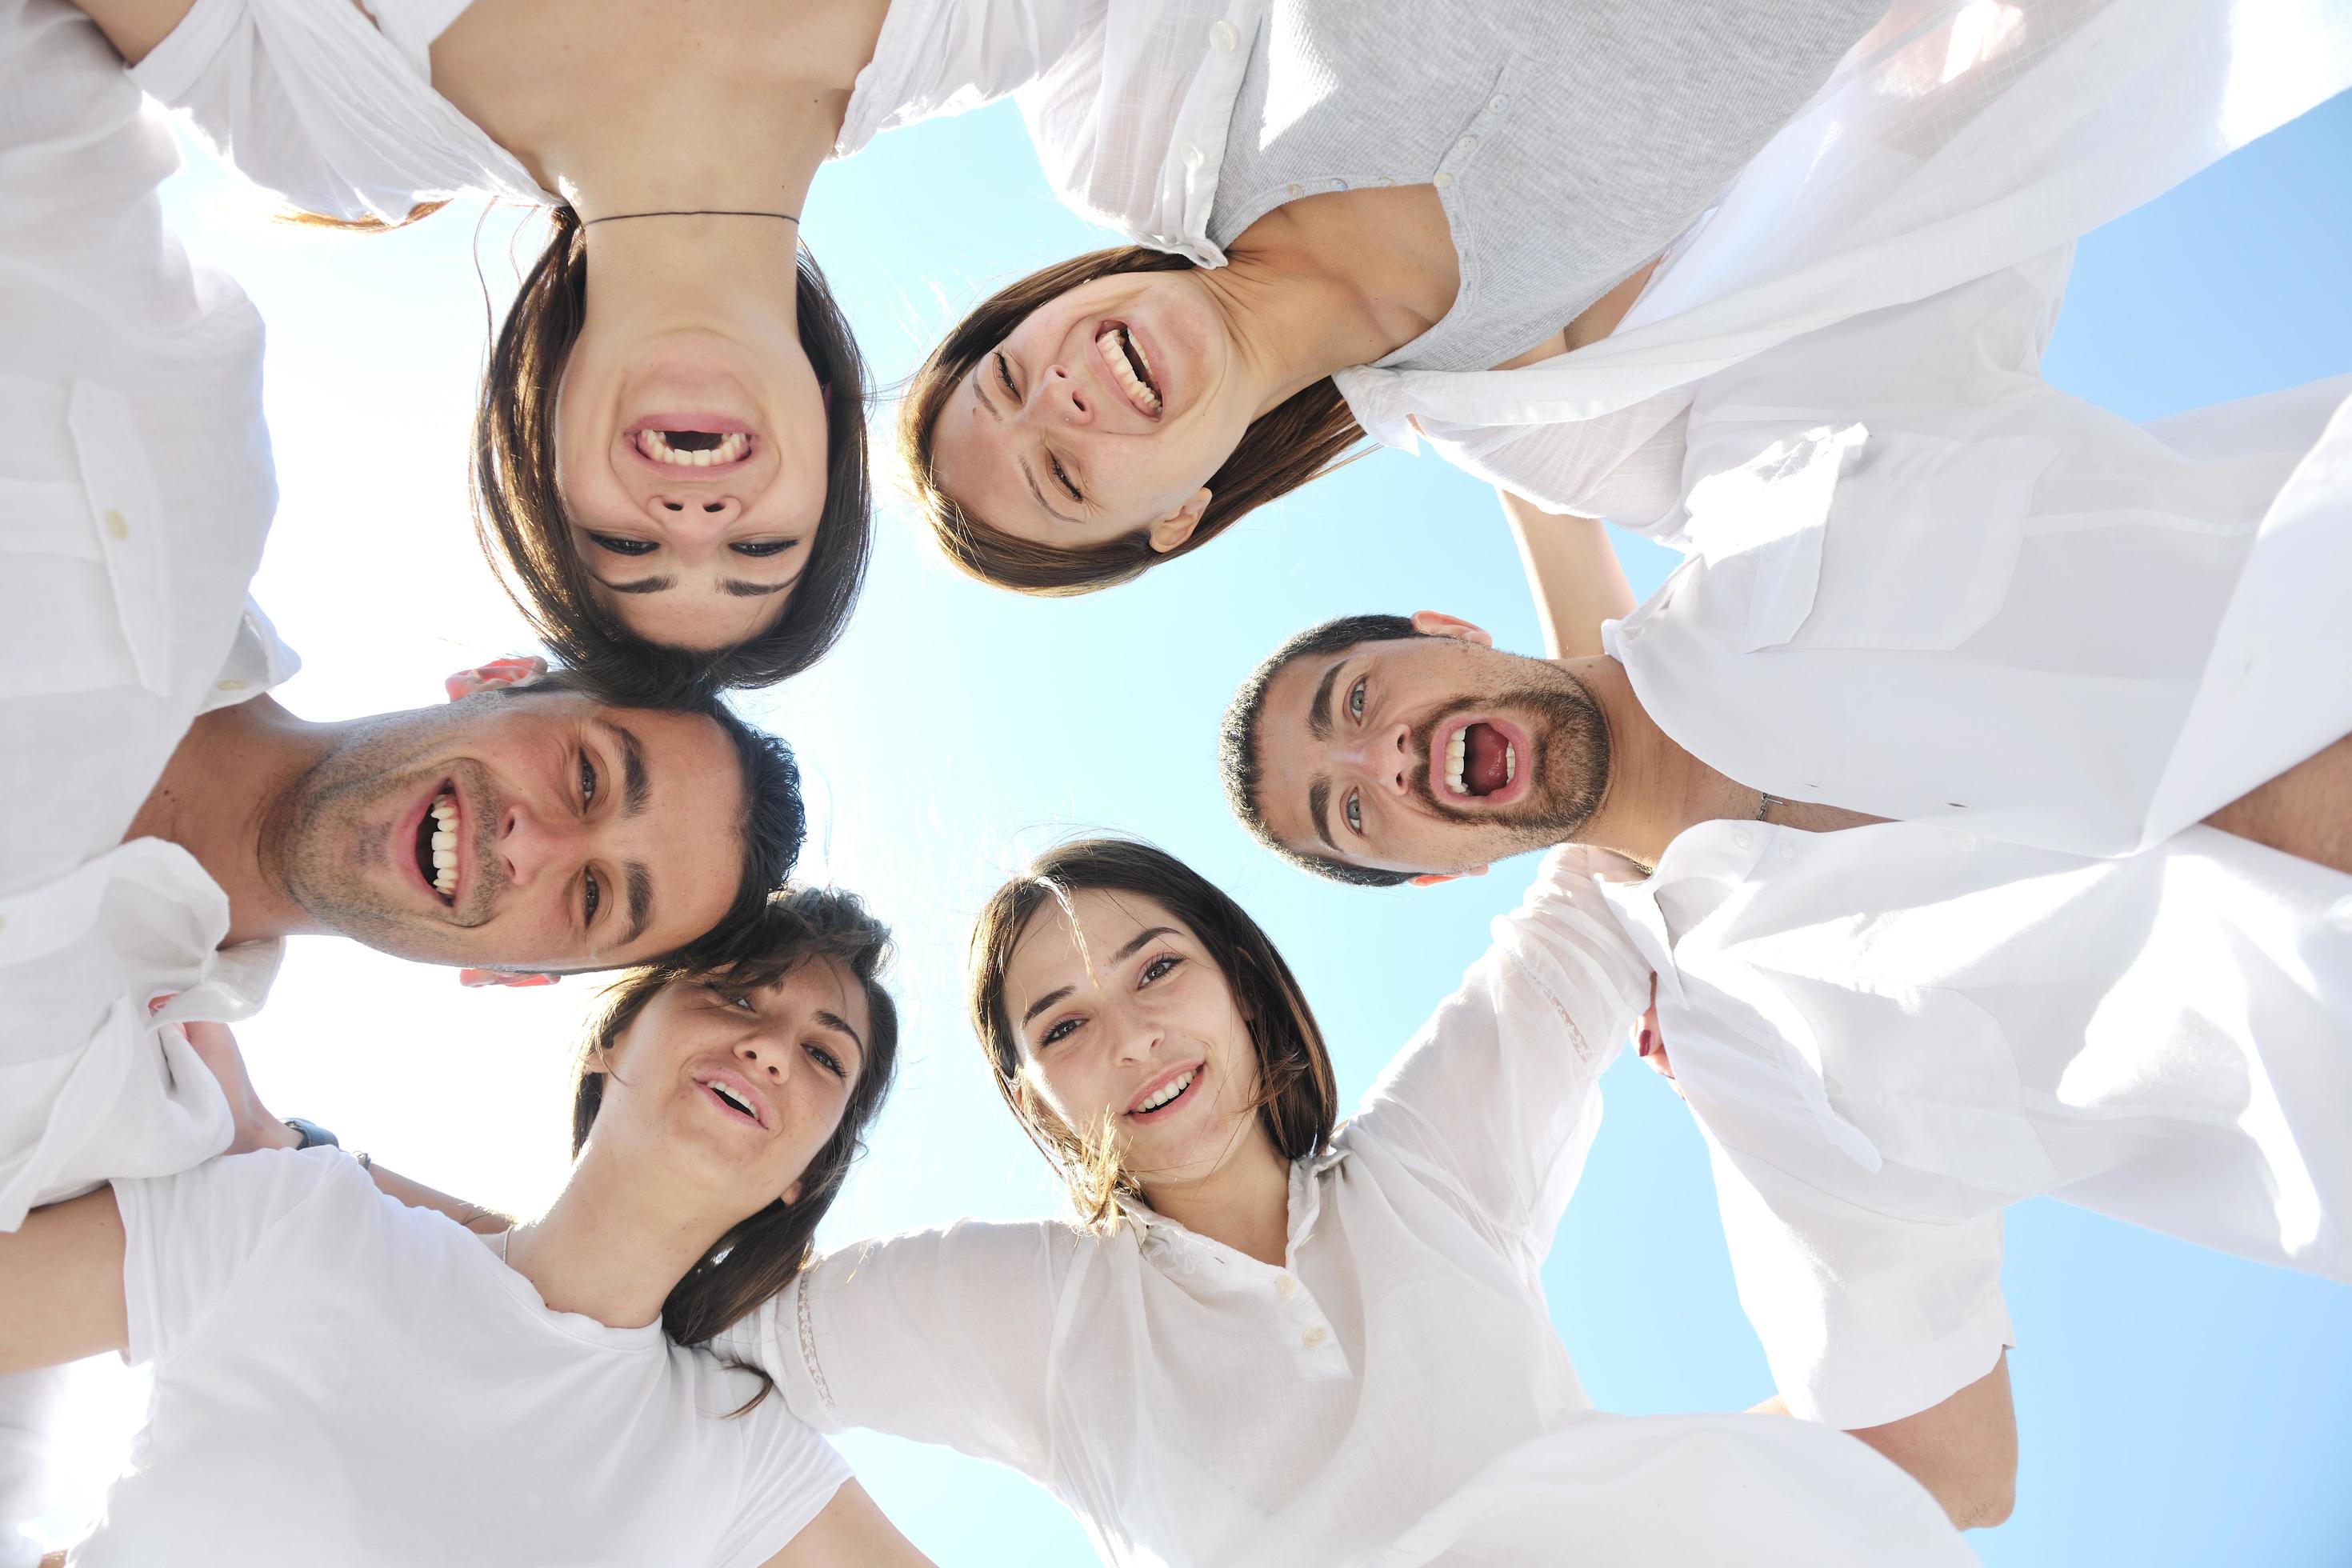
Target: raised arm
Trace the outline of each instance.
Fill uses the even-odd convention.
[[[136,66],[179,25],[192,8],[193,0],[74,0],[91,18],[129,65]]]
[[[1633,593],[1601,519],[1547,511],[1510,491],[1496,491],[1518,551],[1536,605],[1549,658],[1598,657],[1601,652],[1601,623],[1627,615],[1635,605]]]
[[[1996,1526],[2007,1521],[2013,1508],[2017,1463],[2017,1429],[2004,1349],[1991,1372],[1930,1408],[1899,1420],[1851,1432],[1910,1474],[1932,1494],[1956,1526],[1963,1529]],[[1755,1413],[1789,1415],[1785,1402],[1778,1395],[1753,1408]]]
[[[766,1561],[761,1568],[931,1568],[931,1561],[906,1539],[856,1481],[845,1481],[821,1512],[781,1552]]]
[[[16,1232],[0,1234],[0,1374],[65,1363],[109,1351],[123,1351],[128,1345],[128,1314],[124,1284],[125,1232],[112,1188],[103,1187],[80,1197],[33,1211]]]

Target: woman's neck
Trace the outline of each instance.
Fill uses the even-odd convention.
[[[1289,1167],[1251,1115],[1250,1134],[1242,1146],[1202,1178],[1145,1183],[1145,1200],[1156,1212],[1195,1233],[1271,1266],[1283,1267],[1287,1256]]]
[[[1228,266],[1197,275],[1227,314],[1235,341],[1248,354],[1265,388],[1263,411],[1339,370],[1375,362],[1425,333],[1450,311],[1458,289],[1458,270],[1451,237],[1434,191],[1419,186],[1325,194],[1296,199],[1261,216],[1227,247]]]
[[[501,1249],[509,1266],[528,1279],[550,1309],[585,1315],[613,1327],[637,1328],[659,1321],[667,1294],[740,1217],[707,1213],[708,1195],[650,1178],[645,1171],[614,1172],[590,1150],[574,1166],[562,1192],[543,1215],[508,1232]]]

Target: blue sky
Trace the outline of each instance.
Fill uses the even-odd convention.
[[[811,873],[859,889],[900,929],[908,1059],[901,1089],[829,1228],[832,1240],[976,1215],[1055,1214],[1058,1196],[990,1089],[960,1007],[962,942],[971,910],[1025,851],[1076,829],[1136,832],[1183,856],[1236,896],[1274,933],[1324,1020],[1349,1103],[1485,945],[1486,920],[1517,901],[1529,862],[1439,889],[1373,893],[1327,886],[1272,862],[1226,818],[1213,774],[1213,726],[1236,680],[1284,635],[1337,612],[1441,608],[1484,623],[1505,647],[1536,650],[1535,621],[1492,493],[1434,460],[1382,453],[1250,519],[1217,545],[1108,596],[1054,604],[994,595],[940,565],[895,500],[877,521],[877,567],[855,627],[824,667],[745,706],[798,746],[814,787]],[[1972,1541],[1991,1564],[2352,1563],[2352,1294],[2038,1201],[2011,1213],[2007,1285],[2021,1342],[2011,1360],[2023,1454],[2015,1518]],[[442,672],[521,645],[476,554],[463,513],[464,436],[488,289],[503,303],[512,218],[447,213],[399,236],[297,235],[259,221],[265,205],[198,160],[173,187],[172,210],[194,246],[236,271],[270,320],[269,400],[284,500],[257,594],[310,663],[284,698],[320,718],[435,701]],[[2142,418],[2352,370],[2352,99],[2339,100],[2084,244],[2048,368],[2059,386]],[[458,994],[450,979],[327,941],[299,941],[269,1011],[240,1032],[266,1098],[424,1179],[498,1205],[542,1201],[562,1171],[562,1064],[588,993]],[[1759,1350],[1737,1310],[1700,1143],[1674,1094],[1628,1058],[1606,1079],[1607,1121],[1545,1274],[1555,1320],[1596,1402],[1626,1412],[1744,1407],[1771,1392]],[[804,225],[887,387],[977,290],[1102,241],[1052,202],[1008,109],[892,133],[819,179]],[[940,1561],[1043,1568],[1093,1562],[1082,1532],[1049,1498],[1019,1479],[952,1455],[861,1435],[844,1445],[876,1498]],[[131,1396],[93,1382],[91,1467],[108,1453],[100,1415]],[[1637,592],[1664,576],[1664,555],[1624,546]]]

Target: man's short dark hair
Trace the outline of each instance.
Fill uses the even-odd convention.
[[[1360,867],[1334,858],[1301,851],[1281,842],[1267,826],[1259,799],[1261,774],[1258,731],[1266,691],[1272,680],[1297,659],[1341,655],[1363,644],[1431,636],[1416,628],[1409,618],[1391,615],[1366,614],[1334,618],[1294,636],[1261,663],[1241,685],[1224,715],[1218,742],[1220,772],[1233,813],[1261,843],[1295,866],[1339,882],[1366,887],[1395,887],[1411,879],[1412,873]]]
[[[805,841],[806,821],[801,778],[793,752],[781,738],[746,723],[709,683],[614,689],[582,670],[558,668],[530,684],[496,689],[519,697],[540,693],[571,693],[604,706],[708,717],[730,742],[737,759],[744,798],[742,814],[743,858],[740,881],[727,910],[709,931],[648,963],[701,965],[723,958],[738,931],[760,920],[772,894],[784,887]]]

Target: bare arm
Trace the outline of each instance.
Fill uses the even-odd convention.
[[[1536,605],[1549,658],[1558,658],[1599,656],[1602,651],[1600,631],[1603,620],[1623,616],[1633,609],[1635,598],[1600,519],[1548,512],[1509,491],[1496,491],[1518,551]]]
[[[930,1561],[907,1540],[856,1481],[845,1482],[826,1507],[781,1552],[768,1560],[762,1568],[930,1568]]]
[[[105,1186],[81,1197],[35,1210],[15,1234],[0,1234],[0,1374],[58,1364],[127,1347],[127,1307],[123,1279],[125,1234],[113,1190]]]
[[[75,0],[81,9],[89,15],[129,65],[135,66],[178,26],[192,7],[194,0]]]
[[[2017,1434],[2004,1349],[1992,1372],[1929,1409],[1895,1422],[1853,1431],[1852,1435],[1882,1453],[1926,1486],[1958,1528],[1997,1526],[2008,1519],[2013,1508],[2017,1455]],[[1788,1415],[1785,1402],[1778,1395],[1751,1408],[1751,1413]]]
[[[2344,737],[2204,819],[2210,826],[2337,870],[2352,873],[2352,736]]]

